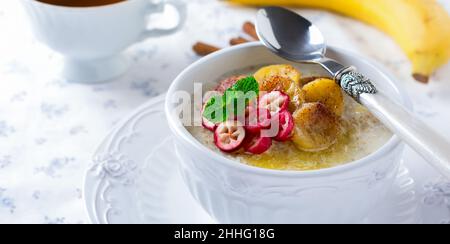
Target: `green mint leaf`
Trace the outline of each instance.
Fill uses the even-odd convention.
[[[203,112],[203,117],[210,121],[214,123],[218,123],[226,121],[227,117],[225,96],[213,96],[208,102]]]
[[[210,121],[214,123],[218,123],[226,121],[229,117],[236,116],[243,114],[246,106],[249,102],[257,97],[259,93],[259,84],[253,76],[249,76],[238,81],[230,88],[226,90],[222,96],[216,96],[211,98],[208,102],[203,113],[203,117]]]
[[[244,78],[236,82],[230,89],[234,91],[240,91],[244,93],[253,92],[257,95],[259,94],[259,85],[255,78],[253,76],[249,76],[249,77]]]
[[[230,106],[234,105],[233,107],[234,115],[237,116],[243,114],[247,105],[248,105],[250,101],[256,98],[259,94],[259,84],[253,76],[249,76],[236,82],[229,90],[234,92],[231,97],[227,99],[227,104]],[[244,107],[240,107],[237,105],[241,105],[244,104]]]

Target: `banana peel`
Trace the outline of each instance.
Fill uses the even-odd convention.
[[[270,5],[318,8],[331,11],[363,21],[380,29],[392,37],[404,51],[412,62],[413,76],[416,80],[425,83],[429,82],[429,77],[440,67],[447,63],[450,58],[450,14],[435,0],[227,0],[232,3],[258,6],[265,6]]]

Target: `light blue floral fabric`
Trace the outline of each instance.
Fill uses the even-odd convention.
[[[227,5],[224,1],[206,0],[188,0],[189,20],[183,31],[170,37],[145,41],[130,48],[126,53],[132,61],[132,66],[124,76],[109,83],[94,85],[69,84],[55,72],[61,67],[61,57],[36,41],[31,34],[19,1],[0,1],[0,201],[0,223],[45,223],[52,224],[75,223],[88,223],[83,200],[83,177],[95,148],[107,134],[111,127],[145,101],[164,92],[178,73],[198,58],[191,50],[192,44],[199,40],[225,47],[229,39],[243,34],[240,29],[243,22],[253,19],[256,10]],[[426,86],[414,82],[410,76],[410,65],[404,54],[387,36],[372,28],[347,18],[316,10],[300,10],[300,12],[314,21],[324,32],[330,44],[353,50],[381,62],[399,78],[413,99],[418,114],[450,139],[450,114],[448,110],[450,103],[450,64],[439,71],[430,85]],[[417,188],[426,221],[436,223],[450,223],[450,182],[443,179],[410,150],[406,151],[405,162],[417,182]]]

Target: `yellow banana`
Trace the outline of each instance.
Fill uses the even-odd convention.
[[[446,10],[435,0],[228,0],[234,3],[259,6],[270,5],[282,5],[324,9],[352,17],[377,27],[392,37],[402,48],[412,62],[413,75],[418,81],[427,82],[430,75],[437,69],[448,62],[450,58],[450,16]]]
[[[305,85],[302,89],[304,92],[304,99],[306,103],[319,102],[323,104],[329,110],[339,117],[343,115],[345,105],[344,102],[344,98],[341,87],[334,81],[330,79],[323,78],[319,78]]]

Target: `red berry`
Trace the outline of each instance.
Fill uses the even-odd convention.
[[[284,111],[278,114],[279,130],[278,134],[274,139],[277,141],[284,142],[290,140],[293,134],[294,128],[295,126],[293,117],[291,113],[287,111]]]
[[[245,130],[241,123],[234,121],[225,121],[227,122],[220,123],[215,130],[214,136],[214,140],[215,144],[218,148],[224,152],[233,152],[239,149],[243,142],[245,138],[246,134]]]
[[[203,116],[204,110],[206,106],[206,104],[205,104],[201,112],[202,116],[202,126],[207,129],[213,132],[215,131],[216,125],[216,124],[210,121]]]
[[[268,137],[263,137],[262,138],[260,134],[257,134],[253,135],[248,135],[245,141],[243,146],[246,152],[252,154],[259,155],[257,154],[262,154],[268,150],[269,150],[272,145],[272,139]]]
[[[236,82],[243,78],[245,78],[245,76],[234,76],[227,78],[219,82],[219,84],[216,88],[215,91],[217,91],[223,94],[226,90],[233,86]]]
[[[287,110],[290,102],[290,97],[286,94],[280,91],[273,91],[271,92],[266,94],[261,97],[259,101],[259,108],[264,108],[269,110],[272,116],[280,112]]]
[[[261,108],[257,109],[251,106],[250,105],[247,109],[247,113],[246,117],[245,128],[251,133],[257,133],[261,131],[263,129],[269,128],[271,124],[271,115],[269,110],[265,109],[261,109]]]

